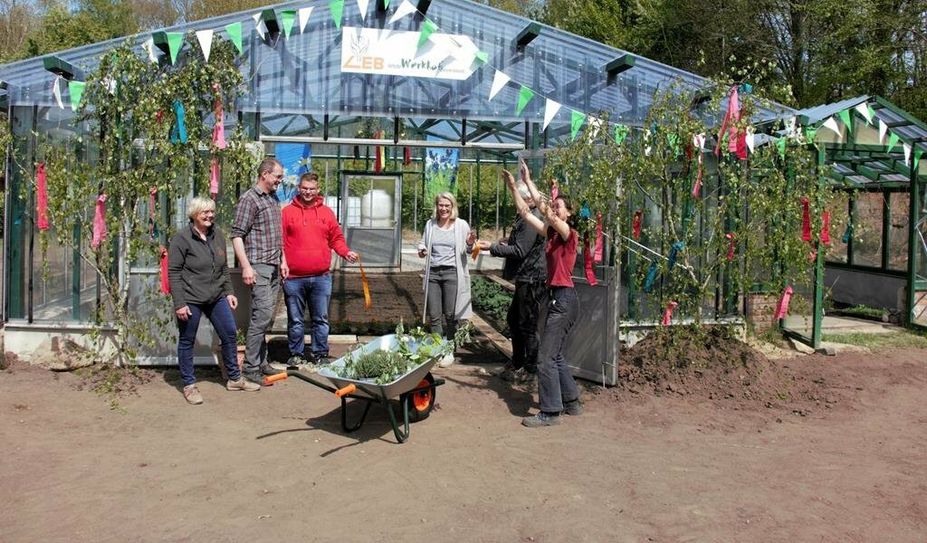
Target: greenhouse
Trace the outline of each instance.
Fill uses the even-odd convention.
[[[204,20],[0,66],[4,102],[12,138],[5,169],[3,319],[22,345],[32,345],[58,330],[88,331],[90,323],[114,318],[105,305],[118,297],[107,277],[126,292],[125,305],[139,316],[152,311],[146,295],[157,290],[158,248],[169,230],[183,224],[185,201],[195,194],[213,193],[220,205],[220,226],[227,226],[232,205],[253,180],[254,157],[276,156],[286,165],[291,192],[298,172],[310,168],[323,177],[327,202],[336,210],[350,244],[364,254],[369,268],[399,269],[403,229],[418,230],[430,210],[428,199],[441,185],[459,192],[462,214],[477,227],[508,225],[514,216],[499,185],[499,171],[525,159],[537,174],[555,164],[554,150],[591,134],[620,146],[628,133],[624,155],[650,156],[658,132],[669,152],[652,166],[687,184],[693,196],[660,208],[644,187],[611,177],[611,196],[622,193],[622,209],[589,198],[585,211],[613,217],[604,256],[577,273],[592,317],[577,335],[588,339],[590,376],[613,361],[619,324],[656,325],[671,301],[662,292],[673,277],[679,240],[656,237],[672,213],[681,213],[690,246],[717,248],[725,235],[706,218],[718,214],[723,164],[713,153],[721,115],[698,96],[713,83],[695,75],[467,0],[292,2]],[[925,126],[879,98],[862,98],[800,112],[762,100],[751,102],[749,145],[763,150],[801,132],[788,146],[808,151],[845,192],[830,229],[850,232],[845,244],[835,243],[816,253],[819,266],[794,291],[810,300],[803,319],[782,322],[808,343],[819,343],[824,286],[839,301],[904,310],[907,322],[925,322],[924,167],[917,162],[927,143]],[[698,277],[702,290],[686,307],[696,319],[742,318],[748,300],[730,279],[733,258],[714,256],[678,266]],[[110,261],[88,250],[97,189],[129,175],[143,190],[119,200],[110,193],[108,206],[126,205],[120,218],[108,216]],[[691,140],[690,126],[658,127],[654,115],[666,95],[677,96],[714,131]],[[69,228],[53,223],[42,227],[37,212],[39,170],[48,166],[48,200],[78,198],[80,206],[58,210]],[[694,146],[705,198],[698,199],[694,161],[681,157]],[[153,362],[171,357],[163,344],[143,351]],[[735,244],[731,225],[730,252],[746,260],[749,248]],[[579,192],[582,175],[563,175]],[[733,210],[727,220],[748,226]],[[776,296],[783,285],[778,281],[767,289]],[[871,289],[873,275],[886,287]],[[749,84],[738,88],[747,101]]]

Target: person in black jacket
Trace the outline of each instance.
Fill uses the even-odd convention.
[[[507,322],[512,338],[513,357],[510,363],[506,364],[499,375],[504,380],[526,385],[536,384],[538,356],[538,323],[539,313],[546,296],[546,263],[544,253],[544,238],[526,224],[525,218],[517,217],[507,240],[494,243],[479,241],[481,249],[490,251],[490,255],[505,258],[503,278],[515,284],[515,292],[507,314]],[[531,209],[531,213],[541,219],[540,214],[524,183],[519,182],[516,187],[519,193]]]
[[[229,379],[226,385],[228,390],[259,391],[260,385],[242,378],[237,361],[236,344],[236,326],[232,311],[239,303],[233,293],[227,263],[225,238],[214,226],[216,206],[213,200],[201,197],[193,198],[188,207],[189,225],[178,232],[170,241],[168,256],[168,275],[179,332],[177,352],[183,387],[184,398],[192,405],[203,404],[203,398],[196,385],[193,362],[193,349],[200,319],[203,314],[210,320],[220,339],[223,360]]]

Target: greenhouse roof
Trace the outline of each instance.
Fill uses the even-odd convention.
[[[211,31],[229,40],[229,25],[241,23],[243,47],[239,60],[248,88],[238,103],[239,110],[261,112],[263,124],[277,119],[278,126],[261,127],[271,133],[299,135],[321,115],[469,120],[471,129],[507,133],[517,140],[527,129],[524,122],[550,124],[553,139],[570,133],[572,120],[580,114],[591,115],[607,112],[611,121],[640,127],[656,94],[676,84],[694,91],[709,84],[708,79],[468,0],[415,1],[345,0],[340,17],[334,1],[312,0],[278,4],[267,8],[206,19],[131,37],[141,55],[149,38],[165,50],[153,49],[158,62],[170,62],[168,38],[173,31],[185,34],[178,58],[200,53],[195,32],[205,35]],[[95,67],[101,55],[126,40],[117,39],[0,66],[10,105],[57,106],[52,89],[57,77],[48,67],[78,80]],[[791,109],[774,104],[758,114],[762,119],[794,114]],[[68,105],[67,85],[63,85],[64,105]],[[294,124],[293,114],[307,117]]]

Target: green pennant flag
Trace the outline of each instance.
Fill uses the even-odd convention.
[[[889,136],[886,153],[891,153],[893,149],[897,144],[900,138],[893,132],[890,132]]]
[[[531,89],[523,85],[522,85],[520,89],[516,109],[516,116],[520,115],[529,102],[532,100],[535,94]]]
[[[332,0],[329,4],[329,6],[332,18],[337,28],[339,29],[341,28],[344,5],[344,0]]]
[[[181,32],[166,32],[168,42],[168,46],[172,64],[175,64],[178,53],[182,47],[184,34]]]
[[[621,145],[626,138],[629,132],[629,128],[625,125],[621,124],[617,124],[614,129],[614,140],[616,144]]]
[[[571,109],[571,137],[574,141],[578,133],[585,121],[586,115],[580,112]]]
[[[384,8],[384,10],[388,9],[390,4],[390,0],[383,0]]]
[[[847,128],[848,134],[852,131],[851,114],[850,110],[843,110],[838,113],[840,119]]]
[[[282,27],[285,38],[289,38],[296,16],[296,10],[284,10],[280,12],[281,21],[284,27]]]
[[[69,81],[68,86],[70,97],[72,110],[77,111],[80,103],[85,86],[85,82],[77,81]]]
[[[816,127],[805,127],[805,138],[808,143],[814,143],[816,136]]]
[[[677,134],[669,133],[671,134],[667,134],[667,142],[669,146],[672,150],[675,156],[679,156],[681,154],[681,150],[678,144],[679,139]]]
[[[488,62],[488,55],[486,52],[478,50],[475,54],[474,60],[477,61],[480,65],[485,64]]]
[[[423,44],[427,42],[431,34],[437,30],[437,25],[430,20],[426,17],[422,25],[418,42],[417,48],[420,48]]]
[[[243,54],[242,31],[242,22],[237,22],[225,26],[226,32],[237,49],[239,54]]]
[[[786,142],[786,137],[781,137],[776,140],[776,145],[780,159],[785,160]]]

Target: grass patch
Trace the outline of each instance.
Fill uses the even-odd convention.
[[[901,332],[876,334],[864,333],[822,334],[822,341],[862,346],[873,349],[880,348],[914,348],[927,349],[927,336],[923,333],[908,331],[899,331]]]
[[[888,312],[882,309],[861,305],[856,305],[856,306],[838,309],[834,311],[842,315],[872,320],[881,321],[883,317],[888,315]]]

